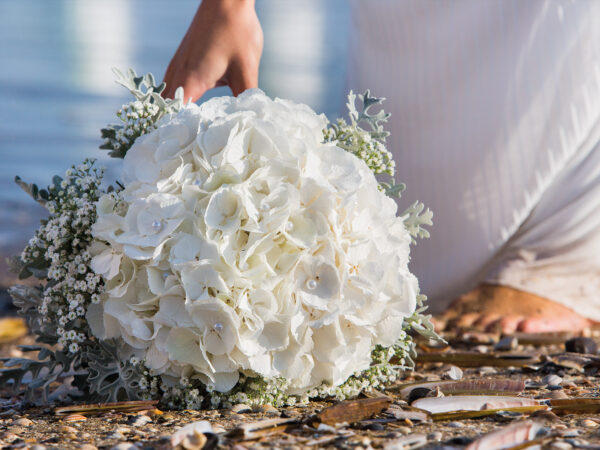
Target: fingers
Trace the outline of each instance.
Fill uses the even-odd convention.
[[[236,96],[248,89],[258,87],[258,67],[252,64],[235,61],[230,67],[227,74],[228,83],[234,96]]]
[[[198,99],[210,88],[215,85],[210,86],[201,79],[196,76],[191,76],[187,74],[178,73],[172,70],[170,72],[171,65],[164,76],[164,82],[166,83],[166,87],[162,94],[163,98],[173,98],[178,87],[182,87],[184,91],[184,101],[187,102],[190,98],[193,103]]]

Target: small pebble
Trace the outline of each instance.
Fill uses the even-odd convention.
[[[396,430],[396,431],[403,434],[403,435],[407,435],[411,433],[413,433],[412,432],[411,428],[404,426],[400,426],[394,429]]]
[[[375,431],[383,431],[385,428],[382,424],[378,423],[369,423],[363,427],[363,429]]]
[[[319,423],[318,427],[317,428],[318,431],[330,433],[335,433],[336,431],[335,427],[323,423]]]
[[[40,444],[34,444],[33,446],[29,447],[29,450],[46,450],[46,447]]]
[[[542,382],[544,385],[551,386],[558,386],[562,383],[563,379],[557,375],[553,374],[548,374],[550,375],[547,375],[542,378]]]
[[[232,407],[231,410],[233,413],[242,414],[251,412],[251,409],[248,405],[240,403],[241,404],[237,404]]]
[[[138,415],[133,417],[132,417],[128,420],[128,424],[134,427],[139,427],[149,423],[153,421],[152,420],[149,416],[145,415]]]
[[[139,450],[140,448],[138,445],[130,442],[122,442],[112,447],[111,448],[110,450]]]
[[[536,432],[535,436],[536,440],[537,438],[541,438],[549,435],[552,433],[552,429],[549,427],[542,427]]]
[[[9,432],[6,432],[1,435],[0,436],[0,437],[3,441],[7,443],[11,443],[19,439],[19,436],[13,433]]]
[[[572,446],[568,443],[564,441],[553,441],[548,447],[549,450],[568,450],[572,449]]]
[[[588,446],[588,442],[582,439],[567,439],[564,441],[570,444],[574,447],[579,448],[585,448]]]
[[[458,367],[454,365],[451,365],[442,371],[442,378],[444,379],[453,380],[458,381],[456,380],[461,380],[463,377],[463,371]]]
[[[474,350],[479,353],[488,353],[489,349],[487,346],[483,345],[479,345],[474,347]]]
[[[120,440],[125,439],[125,436],[123,434],[116,431],[107,436],[107,439],[115,439]]]
[[[500,341],[494,345],[494,350],[499,351],[508,351],[516,349],[518,345],[518,340],[516,337],[508,336],[503,338]]]
[[[216,434],[225,433],[226,431],[226,429],[219,425],[213,425],[213,432]]]
[[[465,446],[471,443],[474,439],[470,437],[462,436],[458,436],[452,438],[444,443],[450,445],[454,446],[456,445],[461,446]]]
[[[125,426],[121,426],[116,429],[115,428],[115,433],[119,433],[124,435],[130,433],[131,431],[131,429]]]
[[[447,426],[451,428],[462,428],[465,426],[464,423],[460,422],[453,421],[448,423]]]
[[[407,401],[408,401],[408,405],[415,401],[421,398],[427,397],[432,391],[433,390],[428,388],[422,387],[419,387],[412,389],[409,393]]]
[[[551,385],[547,386],[547,388],[548,390],[553,391],[563,390],[563,387],[559,385]]]
[[[593,420],[589,419],[584,419],[579,422],[579,426],[581,426],[587,428],[597,428],[600,424],[597,422]]]
[[[91,444],[87,444],[86,442],[86,444],[82,444],[77,448],[80,450],[98,450],[97,447]]]
[[[261,412],[267,415],[272,416],[280,416],[280,411],[276,408],[271,405],[267,404],[263,405],[262,405],[257,409]]]
[[[75,434],[80,431],[73,427],[65,425],[64,425],[60,427],[59,430],[62,433],[70,433]]]
[[[563,438],[576,437],[580,435],[581,434],[579,430],[575,429],[568,429],[564,431],[561,435]]]
[[[443,433],[439,432],[434,432],[427,435],[428,442],[429,441],[441,441],[443,438]]]
[[[596,343],[593,339],[586,337],[578,337],[567,340],[565,343],[565,348],[567,352],[571,352],[589,354],[597,354],[598,351],[598,347]]]
[[[13,424],[19,426],[30,426],[34,423],[29,419],[25,418],[20,418],[13,421]]]
[[[565,399],[570,397],[562,390],[554,390],[550,392],[549,397],[552,399]]]
[[[483,366],[479,368],[478,368],[477,372],[482,375],[487,375],[496,374],[499,372],[493,367],[487,366]]]

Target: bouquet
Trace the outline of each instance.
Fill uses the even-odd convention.
[[[30,400],[40,390],[44,401],[63,398],[103,401],[158,399],[170,407],[196,408],[225,406],[235,403],[287,405],[317,397],[347,398],[394,381],[401,370],[411,366],[415,348],[409,330],[435,338],[415,276],[409,270],[409,250],[416,237],[427,237],[432,214],[417,202],[398,215],[395,199],[405,187],[394,182],[394,161],[385,146],[387,113],[370,111],[384,100],[365,94],[348,96],[349,121],[330,123],[305,105],[269,97],[257,88],[237,96],[214,98],[201,105],[184,103],[181,88],[173,100],[163,99],[151,74],[138,77],[132,69],[126,74],[116,71],[120,83],[136,98],[117,112],[121,123],[102,129],[103,148],[124,161],[122,179],[107,188],[102,181],[103,172],[89,159],[56,178],[46,190],[15,180],[50,213],[13,266],[23,278],[32,276],[41,281],[37,287],[15,286],[10,292],[41,346],[24,347],[24,351],[37,352],[37,359],[17,358],[6,360],[0,374],[0,384],[24,391]]]

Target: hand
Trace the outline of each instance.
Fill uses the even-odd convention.
[[[203,0],[188,30],[170,63],[164,77],[167,86],[163,94],[166,98],[172,98],[178,86],[183,86],[185,99],[195,101],[203,95],[207,90],[217,86],[229,86],[235,96],[249,88],[257,87],[259,65],[263,44],[263,33],[254,8],[254,0]]]

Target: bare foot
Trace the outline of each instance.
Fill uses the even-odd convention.
[[[499,330],[505,333],[512,333],[516,331],[527,332],[541,332],[580,331],[591,326],[593,322],[562,305],[536,295],[505,286],[484,284],[454,300],[446,311],[435,320],[438,330],[457,328],[476,328],[482,330]]]

